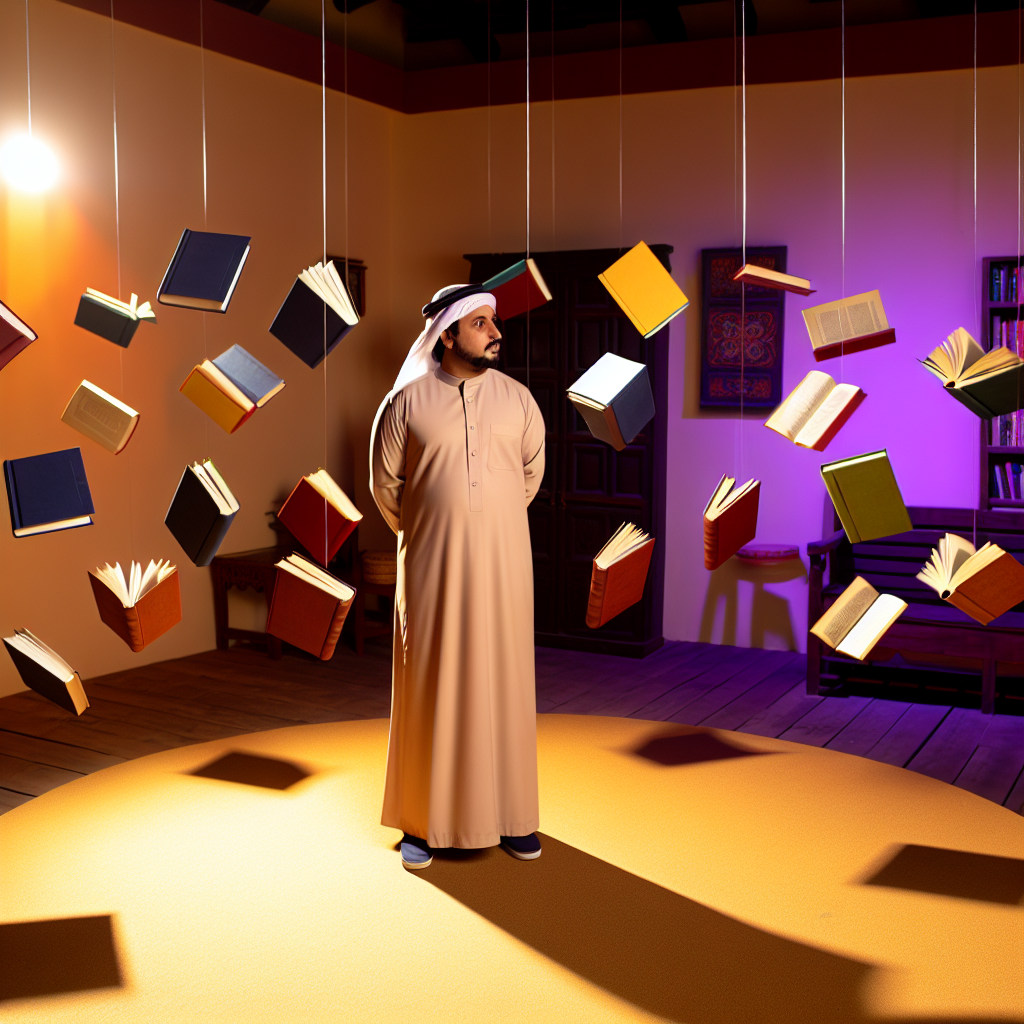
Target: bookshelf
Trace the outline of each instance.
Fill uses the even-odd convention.
[[[985,257],[982,262],[982,301],[981,344],[986,351],[1008,339],[1010,346],[1014,346],[1015,322],[1024,319],[1024,286],[1019,292],[1016,286],[1018,278],[1023,278],[1024,256]],[[1009,416],[980,421],[981,441],[979,507],[984,510],[1007,508],[1024,509],[1024,499],[1007,496],[999,497],[995,475],[997,466],[1005,467],[1007,463],[1024,465],[1024,415],[1024,411]],[[1004,421],[1012,422],[1016,416],[1016,434],[1010,437],[1000,437]],[[1022,344],[1018,340],[1017,351],[1023,355]],[[1016,438],[1017,444],[999,443]],[[1024,332],[1024,325],[1016,330]]]

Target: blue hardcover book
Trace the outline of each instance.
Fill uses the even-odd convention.
[[[80,447],[12,460],[5,460],[3,465],[13,532],[16,538],[90,525],[94,508]]]
[[[246,236],[194,231],[185,228],[158,290],[158,301],[164,304],[225,313],[250,249],[251,236]]]
[[[270,370],[242,347],[236,344],[213,360],[213,364],[259,409],[285,386],[285,381]]]

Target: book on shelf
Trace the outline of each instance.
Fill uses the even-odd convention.
[[[838,516],[850,542],[856,543],[910,531],[913,527],[893,472],[886,450],[876,451],[822,465],[820,471]]]
[[[504,271],[490,278],[481,285],[481,289],[494,295],[496,302],[496,312],[503,319],[509,319],[544,305],[552,299],[551,293],[533,258],[528,258],[518,262]]]
[[[765,426],[781,434],[799,446],[822,452],[867,396],[860,388],[851,384],[837,384],[831,376],[820,371],[811,370],[766,422]]]
[[[60,707],[79,716],[89,705],[79,674],[61,657],[27,629],[16,629],[13,636],[2,639],[24,684],[31,689]]]
[[[568,397],[585,421],[592,434],[621,452],[635,438],[654,417],[655,409],[648,370],[645,364],[626,359],[607,351],[567,390]]]
[[[992,465],[992,473],[994,488],[994,496],[1001,500],[1005,500],[1011,497],[1008,486],[1003,466],[997,463]]]
[[[1024,473],[1024,465],[1017,462],[1008,462],[1004,464],[1004,469],[1006,474],[1009,493],[1009,497],[1014,500],[1024,500],[1024,495],[1022,495],[1022,473]]]
[[[654,539],[632,523],[623,523],[594,557],[586,621],[586,626],[597,629],[642,599],[654,546]]]
[[[304,270],[300,273],[277,313],[269,329],[274,336],[311,368],[315,368],[359,321],[359,317],[343,282],[337,260],[330,260],[325,264],[319,263]]]
[[[688,306],[689,301],[662,263],[647,245],[641,241],[597,277],[640,333],[646,338],[655,334]]]
[[[996,417],[991,421],[990,436],[990,444],[997,446],[1003,446],[1018,447],[1024,445],[1024,411],[1018,411],[1011,414]]]
[[[267,633],[325,660],[332,657],[345,620],[355,595],[356,590],[301,555],[293,553],[277,563],[274,589],[266,627]]]
[[[63,422],[113,454],[117,454],[123,450],[133,435],[139,420],[140,413],[87,380],[83,380],[71,397],[61,416]]]
[[[752,479],[739,487],[735,487],[736,479],[723,475],[703,513],[704,558],[706,570],[716,569],[756,536],[760,481]]]
[[[1005,500],[1022,500],[1022,464],[1015,462],[1007,462],[1005,463],[992,463],[991,468],[991,483],[990,496]]]
[[[165,517],[165,524],[189,558],[198,566],[208,566],[215,556],[239,509],[239,504],[225,481],[210,459],[195,462],[185,468]]]
[[[1024,361],[1008,347],[996,346],[987,352],[960,326],[922,361],[922,365],[939,379],[950,394],[982,418],[988,419],[998,415],[1013,413],[1024,406]]]
[[[333,559],[344,542],[362,519],[362,515],[326,470],[320,469],[301,478],[282,506],[277,516],[278,520],[315,559],[325,566]]]
[[[976,550],[971,542],[955,534],[947,533],[933,550],[917,578],[937,592],[940,597],[983,625],[987,624],[1024,600],[1024,566],[998,545],[989,542]]]
[[[13,533],[18,538],[92,525],[95,511],[80,448],[69,449],[4,461],[3,466]]]
[[[81,296],[74,321],[75,325],[106,339],[124,348],[128,347],[141,321],[148,320],[155,324],[157,319],[149,301],[138,306],[138,296],[132,292],[128,304],[92,288],[87,288],[86,293]]]
[[[184,230],[159,287],[157,296],[160,303],[199,310],[226,313],[250,249],[251,236]]]
[[[895,329],[889,327],[878,289],[816,306],[802,311],[811,342],[814,358],[819,361],[896,342]]]
[[[167,560],[151,560],[145,571],[139,562],[131,561],[127,581],[119,562],[112,567],[108,563],[87,573],[101,620],[123,640],[133,652],[138,652],[178,623],[182,618],[179,579],[176,567]]]
[[[998,345],[1008,347],[1019,355],[1024,355],[1024,320],[1011,317],[1005,317],[997,315],[992,317],[990,334],[992,347]]]
[[[742,265],[733,278],[734,281],[770,288],[787,291],[805,296],[813,293],[815,289],[811,289],[809,280],[750,263]]]
[[[906,602],[893,595],[881,594],[859,575],[843,592],[809,631],[839,653],[863,661],[908,606]]]
[[[0,370],[12,360],[39,336],[5,304],[0,301]]]
[[[994,302],[1017,302],[1020,291],[1020,284],[1021,268],[1011,264],[1020,262],[1016,259],[1009,262],[1000,263],[992,262],[990,266],[989,301]]]
[[[286,382],[271,371],[237,343],[213,360],[206,360],[195,366],[181,386],[179,390],[228,433],[233,433],[252,416],[257,409],[261,408],[284,388]]]

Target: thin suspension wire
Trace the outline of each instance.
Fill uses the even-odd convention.
[[[550,17],[551,99],[551,139],[550,143],[551,155],[551,218],[552,250],[557,250],[556,233],[556,162],[555,158],[556,146],[556,139],[555,120],[556,116],[555,93],[555,33],[554,0],[550,2]]]
[[[747,177],[747,93],[746,70],[746,0],[741,0],[741,171],[741,201],[742,205],[741,242],[741,266],[746,264],[748,204]],[[744,437],[743,426],[744,420],[745,386],[746,312],[745,308],[746,282],[740,284],[741,298],[740,337],[739,342],[740,364],[739,417],[737,426],[738,438],[738,470],[737,479],[742,480],[744,473]]]
[[[207,135],[206,112],[205,77],[204,15],[203,0],[199,0],[199,16],[201,73],[202,150],[203,197],[204,219],[204,230],[208,229],[207,164]],[[207,311],[202,312],[204,359],[208,359]],[[207,451],[209,451],[209,417],[204,417],[204,439]]]
[[[492,220],[492,184],[491,105],[491,17],[490,0],[487,0],[487,138],[487,225],[488,251],[493,253]]]
[[[526,107],[525,114],[526,142],[526,188],[525,192],[526,206],[526,228],[525,232],[526,256],[529,260],[531,251],[530,225],[531,217],[530,203],[531,199],[531,185],[530,164],[531,158],[530,135],[530,21],[529,0],[526,0],[525,10],[526,22],[525,28],[526,46]],[[530,337],[530,312],[527,308],[525,329],[526,333],[525,341],[526,359],[526,384],[528,391],[530,387],[530,364],[531,360]]]
[[[975,298],[975,323],[976,333],[980,338],[980,295],[975,285],[975,275],[978,264],[978,99],[978,76],[977,53],[978,43],[977,0],[974,0],[973,11],[973,247],[973,261],[971,273],[971,290]]]
[[[25,0],[26,55],[27,93],[27,111],[28,133],[31,138],[32,135],[32,111],[31,88],[30,47],[29,8],[28,0]]]
[[[619,36],[618,59],[618,196],[619,230],[618,245],[621,256],[623,248],[623,62],[622,52],[623,46],[623,13],[622,0],[619,0]]]
[[[840,177],[841,191],[841,215],[840,232],[841,254],[841,295],[845,300],[846,294],[846,176],[847,172],[846,149],[846,87],[845,64],[845,0],[841,1],[841,116],[840,120],[841,130],[841,173]],[[840,344],[840,381],[845,383],[845,345]]]
[[[325,1],[321,0],[321,178],[322,218],[322,260],[325,267],[327,262],[327,173],[326,102],[326,20]],[[326,302],[323,306],[323,374],[323,468],[327,470],[328,458],[327,422],[328,416],[327,342],[327,307]],[[346,94],[345,119],[346,123],[345,154],[346,186],[345,190],[346,242],[344,255],[345,281],[346,289],[350,286],[347,240],[347,98]],[[346,3],[344,27],[344,43],[343,60],[344,88],[347,95],[347,7]],[[324,549],[325,567],[328,560],[328,501],[324,497]]]

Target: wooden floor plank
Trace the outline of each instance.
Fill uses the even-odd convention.
[[[1020,814],[1024,814],[1024,771],[1019,775],[1017,780],[1003,804],[1009,809]]]
[[[990,800],[1001,803],[1007,798],[1024,765],[1024,718],[1004,715],[997,715],[992,718],[978,744],[977,748],[954,782],[957,786]]]
[[[991,717],[977,710],[962,708],[953,708],[930,738],[928,744],[906,765],[909,769],[949,783],[954,781],[974,752],[986,728],[991,721]]]
[[[870,704],[826,744],[827,748],[857,755],[865,755],[894,725],[905,712],[911,707],[910,703],[880,699],[873,699]]]
[[[804,655],[799,655],[797,659],[781,668],[725,705],[718,711],[695,724],[705,727],[737,730],[754,716],[791,691],[797,682],[806,687],[806,660]]]
[[[83,777],[83,773],[75,772],[51,766],[38,764],[21,758],[0,754],[0,784],[6,789],[34,796],[39,795],[75,779]]]
[[[921,749],[951,710],[950,706],[913,704],[876,743],[863,755],[874,760],[902,767]]]
[[[6,731],[0,729],[0,753],[20,757],[33,762],[83,773],[88,773],[123,762],[124,758],[62,743]]]
[[[871,698],[851,696],[844,698],[838,698],[821,701],[812,708],[791,727],[780,734],[779,738],[822,748],[871,704]]]
[[[28,802],[34,798],[32,795],[11,791],[0,787],[0,814]]]
[[[805,683],[800,681],[788,692],[762,711],[754,715],[735,731],[766,736],[777,737],[790,728],[805,715],[815,708],[825,697],[807,695]]]

